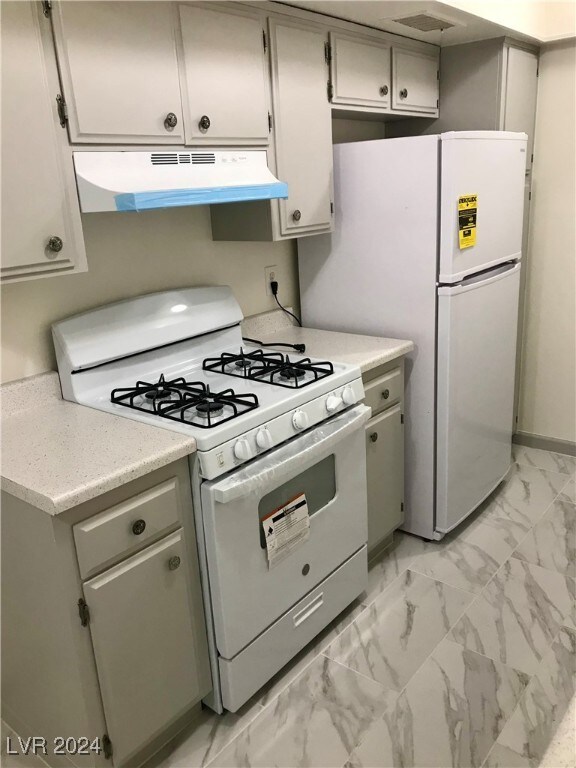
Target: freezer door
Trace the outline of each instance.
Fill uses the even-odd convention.
[[[439,283],[456,283],[470,275],[508,261],[521,258],[523,214],[523,200],[527,139],[526,134],[521,133],[480,131],[482,132],[452,132],[441,135],[441,155],[440,250]],[[477,214],[476,245],[460,250],[458,232],[458,198],[467,195],[478,195]]]
[[[452,529],[480,504],[502,479],[510,466],[513,411],[515,357],[520,265],[516,263],[502,267],[453,287],[441,287],[438,291],[437,430],[437,454],[436,531],[445,533]]]

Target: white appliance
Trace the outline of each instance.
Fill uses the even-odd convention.
[[[214,689],[206,702],[217,711],[236,710],[367,587],[367,516],[364,427],[371,410],[360,403],[364,394],[359,368],[244,346],[240,326],[243,314],[228,287],[171,290],[112,304],[62,321],[52,326],[63,398],[112,413],[192,435],[198,450],[191,458],[191,478]],[[278,512],[299,527],[297,536],[274,540],[279,548],[270,550],[269,523],[276,525]]]
[[[406,414],[406,517],[404,529],[428,539],[440,538],[459,524],[486,498],[507,473],[510,464],[525,166],[526,134],[504,132],[455,132],[440,135],[349,143],[335,146],[335,233],[298,240],[302,313],[305,326],[412,339],[416,347],[407,359]],[[459,198],[473,200],[477,195],[476,228],[465,229],[471,220],[459,215]],[[475,233],[475,245],[461,248],[469,243]]]
[[[216,150],[184,151],[73,151],[73,158],[80,204],[82,212],[135,211],[181,206],[202,205],[288,197],[288,186],[277,180],[268,168],[266,150],[245,149],[240,151]]]

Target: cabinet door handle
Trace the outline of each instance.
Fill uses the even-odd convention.
[[[386,85],[384,85],[380,87],[379,91],[381,96],[385,96],[388,94],[389,90],[388,86]]]
[[[47,243],[47,249],[52,252],[57,253],[61,251],[63,247],[63,240],[58,236],[51,236]]]
[[[389,398],[390,393],[389,389],[385,389],[382,393],[382,398],[386,400],[387,399]]]
[[[172,556],[168,561],[168,566],[169,570],[174,570],[178,569],[181,563],[181,560],[179,556]]]
[[[292,217],[295,222],[296,222],[300,221],[301,217],[301,211],[297,209],[293,211]]]
[[[144,531],[146,527],[146,522],[142,519],[138,519],[133,523],[132,528],[132,532],[136,535],[141,535]]]
[[[404,98],[403,99],[407,98],[408,94],[408,90],[405,88],[403,89],[401,89],[399,93],[400,98]]]
[[[178,122],[178,119],[175,113],[169,112],[166,116],[164,121],[164,125],[167,130],[173,130],[176,126]]]
[[[376,442],[378,439],[378,433],[376,432],[374,432],[370,434],[370,439],[372,442]]]
[[[206,131],[210,128],[211,123],[210,119],[207,115],[203,115],[200,119],[198,125],[200,130],[205,132]]]

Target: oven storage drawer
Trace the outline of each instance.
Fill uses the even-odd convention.
[[[403,395],[403,382],[402,369],[399,367],[365,384],[365,396],[364,401],[368,406],[372,408],[372,415],[374,416],[399,401]]]
[[[322,629],[363,592],[367,583],[367,549],[365,545],[346,562],[314,589],[235,657],[229,661],[220,657],[219,661],[223,706],[234,713],[241,706],[297,653],[309,643]]]
[[[240,470],[215,481],[202,483],[202,507],[216,643],[219,654],[227,659],[233,658],[267,628],[367,543],[367,498],[364,426],[371,411],[365,405],[357,405],[263,456]],[[309,513],[308,537],[296,543],[281,561],[269,565],[262,520],[301,494],[305,494]]]
[[[75,525],[73,531],[81,577],[85,579],[122,557],[133,554],[154,540],[180,526],[180,495],[178,485],[178,478],[174,477],[92,517]]]

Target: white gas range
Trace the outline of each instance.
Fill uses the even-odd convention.
[[[229,287],[171,290],[112,304],[56,323],[53,334],[64,399],[194,436],[198,447],[190,462],[196,526],[211,657],[214,691],[207,703],[218,711],[237,709],[366,587],[366,502],[364,425],[371,411],[360,403],[364,394],[359,368],[262,349],[243,343],[240,323],[244,317]]]

